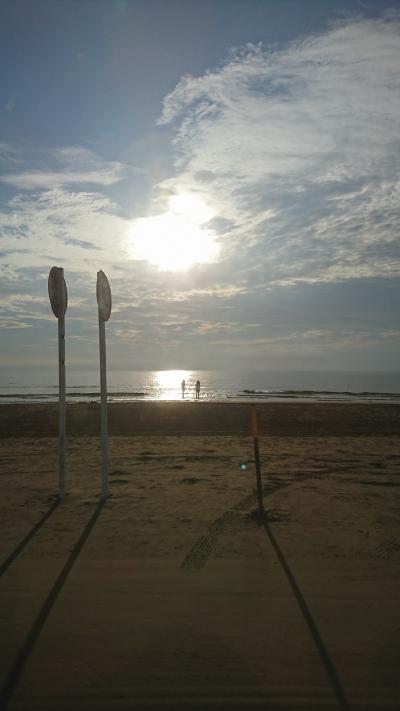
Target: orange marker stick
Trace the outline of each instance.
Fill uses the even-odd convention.
[[[251,405],[251,425],[253,441],[255,460],[256,471],[257,491],[259,511],[262,516],[264,513],[263,494],[261,469],[259,449],[258,431],[256,405]]]

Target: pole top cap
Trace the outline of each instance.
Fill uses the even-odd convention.
[[[67,309],[67,305],[68,301],[66,284],[64,278],[64,270],[60,267],[52,267],[49,273],[48,282],[48,290],[52,311],[57,318],[63,317]]]
[[[107,278],[103,271],[97,271],[97,279],[96,294],[98,306],[99,317],[104,321],[108,321],[110,317],[111,313],[112,303],[110,286]]]

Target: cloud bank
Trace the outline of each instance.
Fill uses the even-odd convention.
[[[176,155],[176,176],[160,185],[161,190],[193,189],[218,205],[220,217],[234,224],[222,237],[226,254],[240,272],[251,269],[253,279],[270,283],[284,283],[325,281],[336,282],[355,277],[394,276],[399,274],[397,222],[400,189],[399,176],[400,120],[400,17],[397,12],[378,20],[359,19],[336,25],[326,33],[306,38],[280,49],[251,45],[232,51],[226,63],[201,77],[185,76],[165,100],[159,124],[173,126]]]
[[[31,163],[36,157],[36,162],[45,161],[45,167],[41,169],[18,170],[19,172],[6,172],[0,176],[0,182],[18,189],[35,191],[45,189],[54,189],[85,184],[104,186],[110,186],[126,177],[129,171],[127,167],[117,162],[103,160],[92,151],[79,146],[68,146],[51,151],[42,151],[39,157],[34,153],[30,156],[24,155],[25,160],[30,157]],[[13,153],[20,156],[19,162],[23,162],[21,149],[14,149],[10,147],[8,151],[4,150],[4,155],[9,158]],[[49,163],[53,163],[53,167],[50,171],[48,167]]]

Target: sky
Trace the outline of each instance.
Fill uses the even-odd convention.
[[[52,369],[57,359],[57,324],[48,300],[47,283],[50,267],[63,266],[67,288],[66,347],[67,367],[78,370],[95,369],[98,363],[96,272],[103,269],[110,283],[114,308],[106,327],[108,367],[113,370],[158,369],[399,370],[400,342],[399,302],[400,4],[393,0],[160,0],[3,0],[0,9],[0,330],[3,369]]]

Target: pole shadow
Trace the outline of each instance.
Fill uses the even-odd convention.
[[[0,708],[4,711],[6,711],[11,696],[17,685],[21,675],[27,663],[41,632],[74,564],[83,548],[85,543],[88,538],[105,503],[105,499],[100,499],[95,510],[78,540],[72,549],[70,554],[64,566],[47,596],[12,665],[7,677],[0,691]]]
[[[263,526],[285,574],[315,644],[332,686],[340,711],[351,711],[351,707],[344,691],[335,667],[321,636],[315,621],[309,609],[301,591],[285,557],[283,552],[274,536],[268,523],[266,515],[262,516],[258,513],[258,524]]]
[[[59,504],[59,498],[52,504],[48,510],[42,517],[33,527],[6,559],[0,566],[0,576],[2,576],[22,551],[51,515],[55,511]]]

